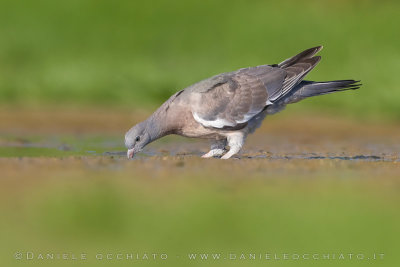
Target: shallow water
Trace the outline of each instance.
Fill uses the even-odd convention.
[[[391,143],[371,143],[358,140],[338,140],[334,142],[317,140],[318,144],[300,142],[296,140],[287,141],[283,138],[270,135],[261,139],[257,136],[249,138],[249,146],[245,145],[243,151],[232,158],[237,159],[255,159],[278,160],[317,160],[372,161],[400,162],[399,146]],[[119,136],[92,136],[88,135],[82,136],[53,136],[15,137],[2,137],[0,145],[0,157],[54,157],[85,156],[126,158],[126,151]],[[190,157],[199,157],[206,152],[209,145],[208,141],[179,138],[168,138],[160,142],[156,142],[137,154],[134,159],[171,156]],[[259,147],[265,147],[269,150],[255,148],[254,143]],[[271,142],[278,139],[280,142]]]
[[[159,159],[183,162],[198,162],[206,165],[215,159],[206,160],[200,157],[207,152],[211,143],[206,140],[192,139],[174,136],[165,137],[149,145],[131,161],[126,160],[126,149],[124,145],[124,134],[126,130],[132,124],[132,118],[127,113],[109,113],[107,120],[114,123],[105,125],[102,121],[104,113],[90,112],[81,113],[77,116],[71,117],[70,112],[26,112],[21,111],[4,114],[8,120],[0,121],[0,158],[16,158],[24,160],[31,158],[62,158],[78,157],[82,159],[93,158],[94,162],[98,160],[112,160],[114,164],[124,164],[130,162],[147,162],[151,165],[156,163]],[[392,124],[382,124],[366,123],[326,116],[292,116],[277,115],[267,118],[261,127],[252,135],[248,137],[241,152],[225,164],[236,163],[240,161],[250,165],[252,161],[266,163],[284,164],[292,163],[295,169],[321,162],[326,165],[342,162],[357,162],[370,164],[377,163],[400,163],[400,144],[398,140],[399,126]],[[40,121],[39,127],[32,127],[32,121]]]

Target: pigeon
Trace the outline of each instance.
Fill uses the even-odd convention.
[[[240,151],[248,135],[252,133],[259,127],[266,116],[274,114],[284,109],[287,104],[295,103],[309,97],[350,90],[357,89],[361,86],[360,81],[352,80],[340,80],[320,82],[302,80],[318,63],[322,57],[314,55],[321,50],[323,46],[318,46],[304,51],[278,64],[266,65],[244,68],[231,72],[223,73],[201,81],[190,86],[174,94],[164,103],[147,119],[132,127],[125,135],[125,144],[127,148],[127,158],[131,158],[148,144],[166,135],[173,134],[195,138],[212,139],[211,150],[202,156],[204,158],[217,157],[228,159]]]

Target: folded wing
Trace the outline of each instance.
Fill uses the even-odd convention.
[[[321,57],[313,57],[314,54],[320,50],[320,47],[309,49],[277,65],[265,65],[242,69],[234,72],[221,74],[193,85],[190,89],[195,96],[196,100],[192,108],[193,118],[205,127],[224,129],[239,129],[245,127],[248,121],[261,112],[269,105],[280,99],[290,92],[319,61]]]

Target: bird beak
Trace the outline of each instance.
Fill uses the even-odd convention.
[[[134,149],[132,148],[133,149],[128,149],[127,154],[127,158],[129,159],[133,158],[134,154]]]

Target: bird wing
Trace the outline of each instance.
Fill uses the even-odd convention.
[[[239,129],[244,127],[250,119],[265,109],[265,107],[272,104],[290,91],[307,72],[307,63],[302,66],[300,66],[286,70],[281,68],[268,65],[259,66],[250,68],[242,69],[232,73],[221,74],[221,76],[211,78],[214,82],[206,81],[205,86],[197,85],[198,90],[193,93],[197,94],[197,100],[192,108],[192,112],[194,119],[205,127],[209,127],[223,129]]]
[[[276,95],[282,86],[286,73],[281,69],[265,65],[252,68],[242,69],[232,73],[227,73],[211,78],[212,82],[208,81],[204,84],[207,88],[200,86],[202,89],[197,91],[197,100],[195,104],[192,108],[192,112],[195,120],[206,127],[219,128],[229,128],[244,127],[249,120],[264,109],[269,104],[269,99],[271,95]]]
[[[194,119],[205,127],[224,129],[239,129],[245,127],[248,121],[261,112],[268,106],[285,97],[295,86],[301,82],[307,73],[313,69],[320,60],[320,56],[314,56],[317,52],[321,50],[322,46],[312,48],[308,49],[278,64],[272,65],[263,65],[255,67],[246,68],[233,72],[221,74],[200,82],[189,87],[187,91],[192,92],[195,100],[192,104],[192,112]]]

